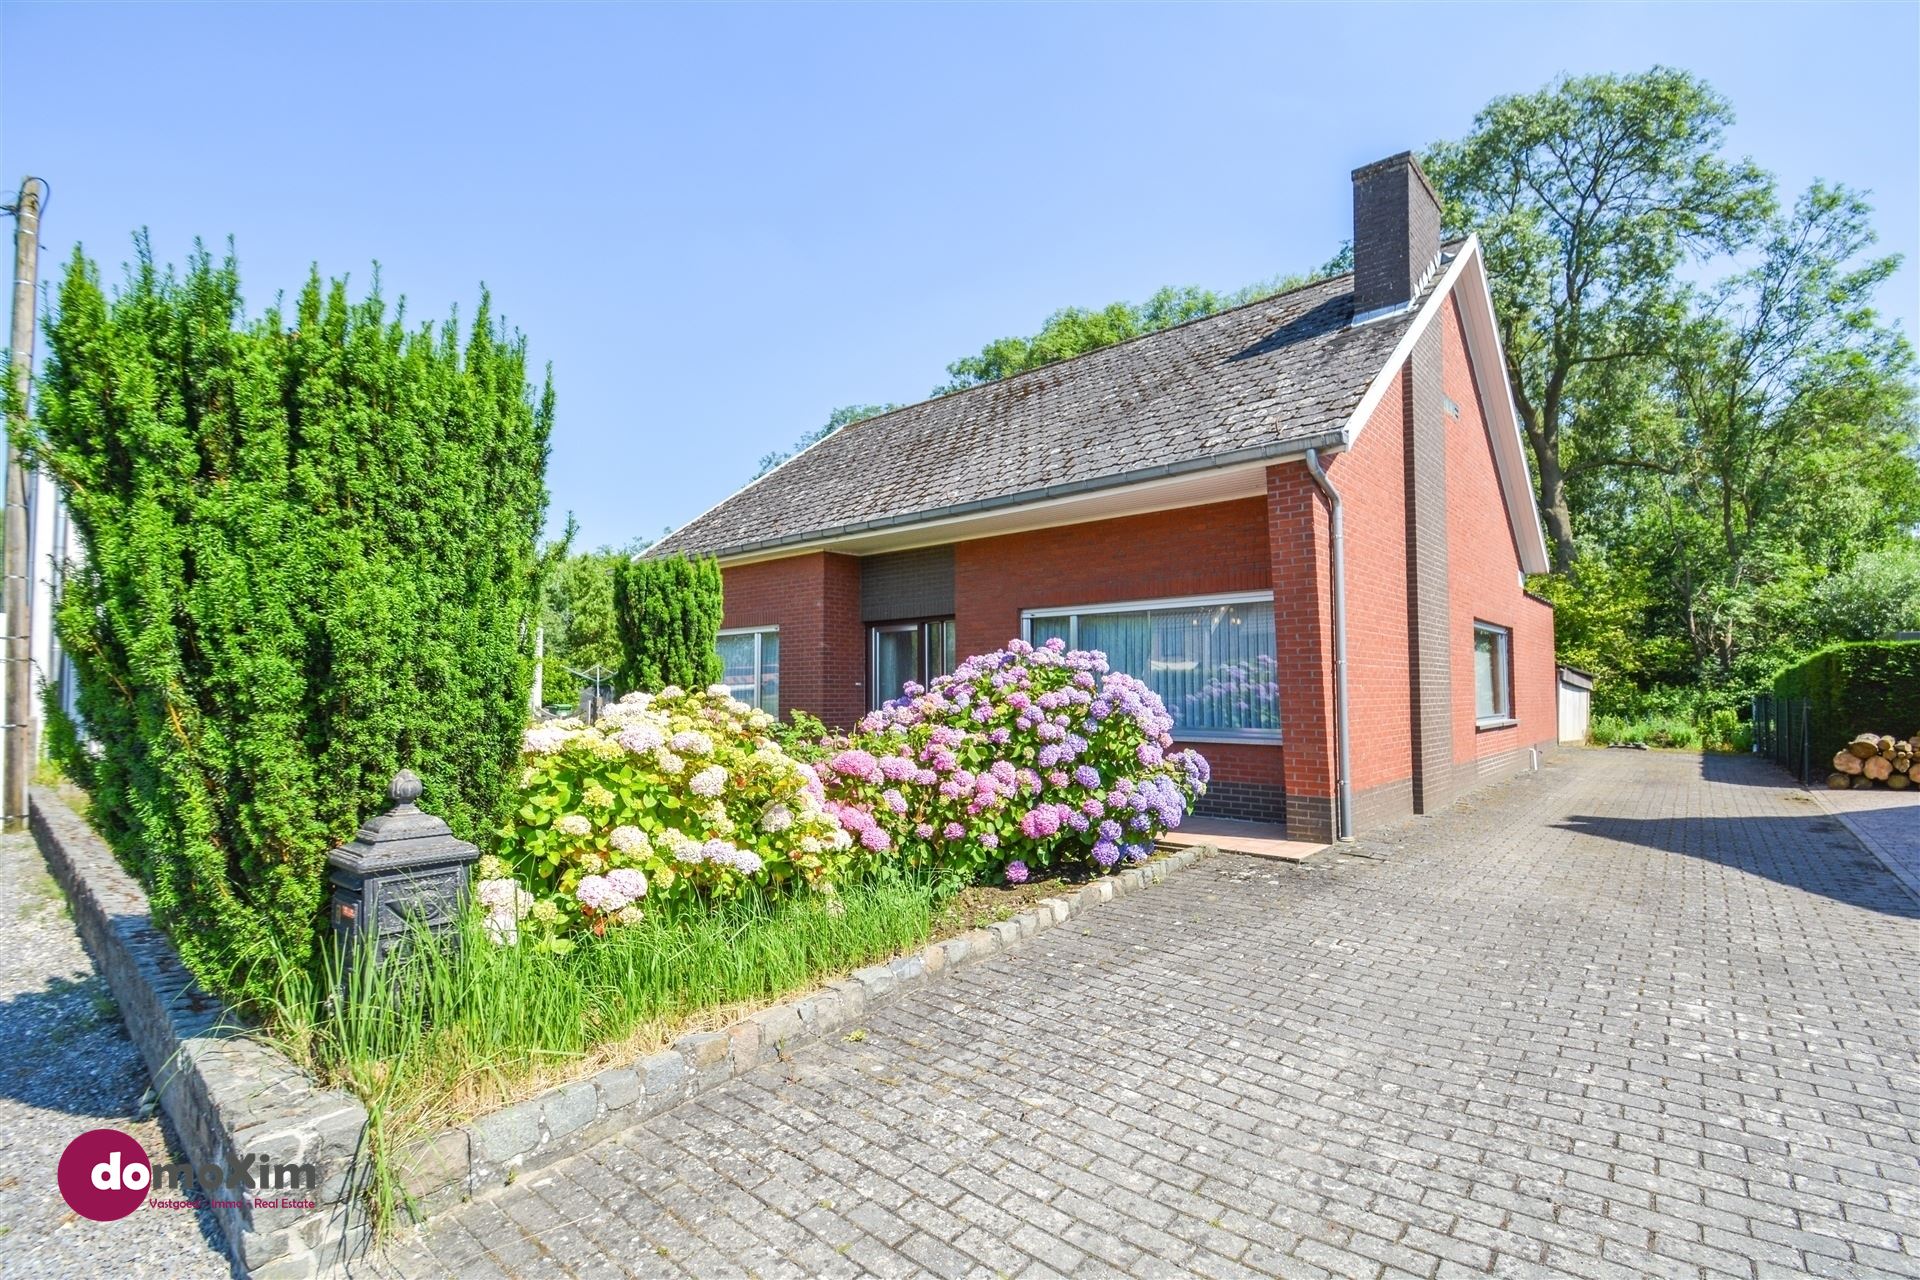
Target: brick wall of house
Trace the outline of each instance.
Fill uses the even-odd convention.
[[[1409,671],[1407,489],[1405,414],[1409,372],[1403,367],[1352,448],[1326,461],[1329,478],[1343,497],[1347,596],[1349,724],[1357,825],[1365,827],[1411,813],[1412,739],[1409,729],[1411,675]]]
[[[957,645],[962,656],[997,649],[1021,634],[1021,610],[1269,589],[1272,585],[1263,498],[1251,498],[969,541],[954,545],[954,587]],[[1202,812],[1263,821],[1283,819],[1284,751],[1277,745],[1203,742],[1190,744],[1208,758],[1217,784],[1203,804]]]
[[[1526,766],[1530,748],[1554,743],[1556,728],[1553,610],[1523,590],[1514,534],[1507,515],[1478,388],[1465,345],[1457,304],[1450,299],[1440,322],[1445,342],[1445,393],[1460,412],[1448,425],[1447,474],[1449,540],[1454,550],[1451,571],[1451,625],[1453,645],[1453,740],[1456,776],[1459,786]],[[1472,628],[1477,619],[1512,629],[1513,701],[1517,724],[1500,729],[1477,729]]]
[[[1238,500],[956,543],[954,569],[957,642],[962,655],[991,651],[1020,635],[1021,610],[1265,589],[1271,586],[1264,532],[1262,498]]]
[[[1325,840],[1332,836],[1335,762],[1333,655],[1329,566],[1329,516],[1325,501],[1303,462],[1289,462],[1267,468],[1266,519],[1275,608],[1280,717],[1285,745],[1283,777],[1287,825],[1293,838]]]
[[[780,630],[780,712],[803,708],[836,726],[848,727],[866,710],[864,632],[860,619],[860,564],[858,558],[830,553],[813,553],[723,569],[724,627],[777,626]]]

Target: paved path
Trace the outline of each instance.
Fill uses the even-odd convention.
[[[59,1194],[54,1171],[65,1145],[84,1130],[111,1126],[131,1134],[156,1158],[173,1147],[158,1120],[136,1118],[149,1081],[144,1063],[125,1031],[110,993],[85,954],[62,894],[29,836],[0,836],[0,1277],[213,1277],[230,1275],[211,1216],[147,1205],[117,1223],[96,1223],[73,1214]]]
[[[1920,795],[1913,790],[1901,791],[1877,788],[1860,790],[1834,791],[1816,786],[1812,792],[1818,805],[1839,818],[1861,841],[1869,846],[1898,878],[1905,882],[1920,901]]]
[[[874,1014],[861,1040],[820,1045],[458,1210],[390,1253],[385,1269],[412,1274],[545,1275],[1444,1276],[1485,1273],[1602,1276],[1920,1275],[1920,905],[1831,818],[1759,761],[1656,753],[1583,752],[1317,869],[1220,856]]]

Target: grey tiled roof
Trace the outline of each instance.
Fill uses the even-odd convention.
[[[1413,312],[1352,327],[1352,276],[1344,275],[1010,378],[917,404],[844,427],[672,533],[654,551],[740,554],[882,525],[1002,506],[1280,453],[1326,441],[1342,428],[1410,322]]]

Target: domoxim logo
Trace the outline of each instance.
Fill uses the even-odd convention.
[[[75,1212],[94,1221],[106,1222],[121,1219],[136,1210],[145,1199],[152,1180],[152,1167],[147,1153],[137,1140],[118,1130],[103,1128],[80,1133],[66,1148],[57,1165],[57,1182],[62,1196]]]

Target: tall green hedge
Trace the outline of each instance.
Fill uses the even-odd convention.
[[[310,958],[324,921],[325,854],[379,806],[390,775],[405,765],[424,779],[423,804],[471,839],[496,826],[526,715],[553,395],[550,381],[536,402],[527,381],[525,342],[498,327],[484,298],[463,343],[455,322],[409,329],[374,290],[351,302],[344,282],[310,277],[291,315],[245,316],[236,262],[196,251],[183,276],[157,269],[144,242],[124,286],[107,296],[96,268],[77,248],[58,294],[32,452],[61,485],[85,550],[59,601],[56,629],[78,672],[78,707],[91,748],[55,726],[55,752],[92,794],[91,820],[144,882],[190,969],[213,988],[244,1000],[268,989],[272,953]]]
[[[668,685],[698,690],[720,679],[722,667],[715,644],[723,613],[722,576],[715,560],[672,555],[632,559],[619,566],[615,580],[615,608],[622,652],[618,683],[623,689],[656,691]]]
[[[1779,672],[1772,688],[1776,699],[1809,699],[1809,733],[1815,756],[1834,751],[1862,731],[1906,737],[1920,731],[1920,641],[1879,641],[1838,644],[1822,650]]]

